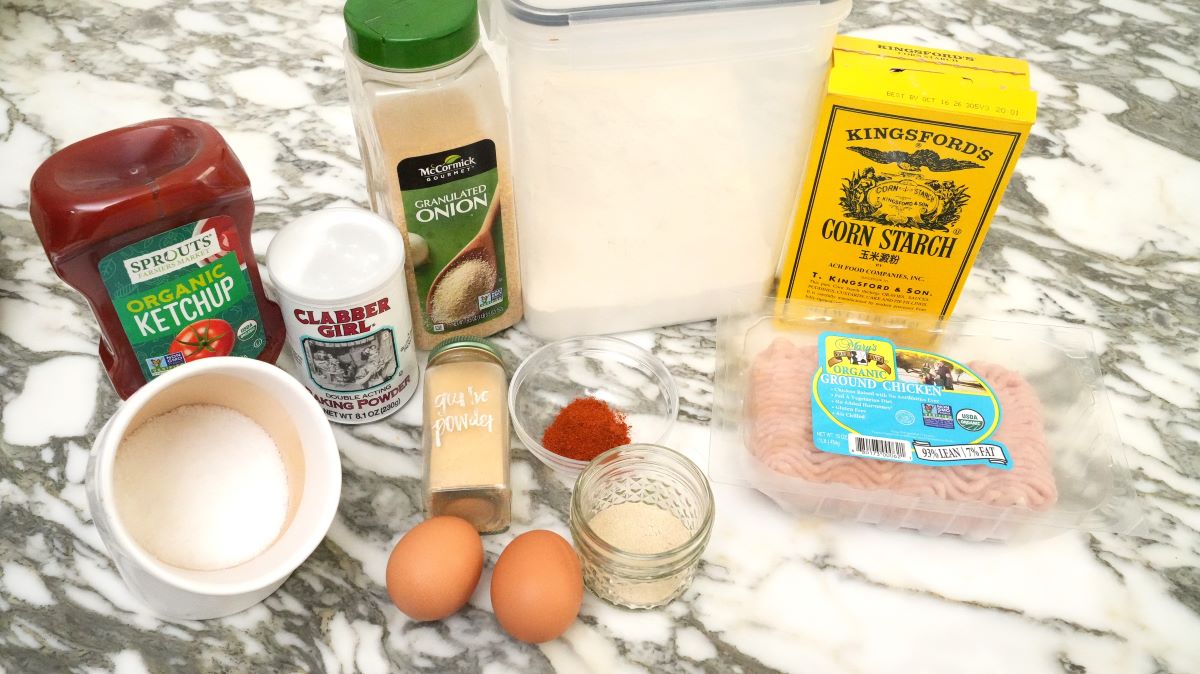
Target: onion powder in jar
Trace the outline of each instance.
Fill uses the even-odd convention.
[[[419,378],[407,289],[404,278],[405,247],[403,237],[393,225],[370,211],[356,208],[331,208],[306,215],[285,226],[272,241],[266,257],[271,279],[276,289],[298,374],[331,421],[353,425],[378,420],[398,410],[412,398]]]
[[[571,498],[570,529],[581,560],[585,585],[600,598],[617,605],[637,609],[662,607],[682,594],[691,583],[709,539],[714,517],[714,501],[709,483],[699,468],[682,454],[658,445],[634,444],[613,448],[595,458],[579,475]]]

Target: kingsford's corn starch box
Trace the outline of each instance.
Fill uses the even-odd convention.
[[[1036,94],[1029,87],[1029,69],[1025,61],[880,42],[841,36],[836,40],[826,93],[780,277],[779,302],[791,298],[945,316],[952,311],[1020,155],[1036,113]]]

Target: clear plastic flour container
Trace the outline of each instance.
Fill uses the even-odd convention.
[[[576,8],[560,0],[492,0],[491,19],[506,50],[526,317],[532,333],[547,339],[630,330],[714,317],[720,312],[718,293],[731,290],[763,292],[774,273],[811,136],[837,25],[850,11],[851,1],[747,0],[590,1]]]

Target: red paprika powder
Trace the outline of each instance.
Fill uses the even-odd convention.
[[[543,434],[541,444],[547,449],[563,457],[581,461],[589,461],[607,450],[630,443],[629,428],[624,415],[614,410],[603,401],[588,396],[576,399],[563,408]]]

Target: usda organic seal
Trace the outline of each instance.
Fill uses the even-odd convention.
[[[963,429],[970,432],[979,431],[984,427],[985,420],[981,414],[971,409],[964,408],[959,411],[955,417],[958,425]]]

